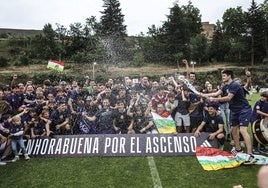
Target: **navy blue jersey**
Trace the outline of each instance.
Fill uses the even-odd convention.
[[[23,105],[24,95],[22,94],[11,94],[13,93],[10,94],[7,96],[7,100],[12,108],[12,110],[16,110],[21,106]]]
[[[126,111],[125,111],[122,113],[121,114],[118,110],[114,110],[112,113],[112,118],[115,122],[115,126],[120,128],[121,132],[121,133],[126,134],[128,130],[126,129],[129,127],[130,123],[130,117],[128,116]]]
[[[182,98],[181,94],[180,94],[174,98],[177,100],[178,100],[177,112],[178,112],[183,115],[185,115],[189,113],[188,106],[189,108],[190,102],[188,101],[183,101]]]
[[[46,126],[46,122],[43,120],[42,120],[38,122],[34,125],[32,127],[35,135],[41,135],[46,131],[45,124]]]
[[[81,97],[83,97],[81,92],[78,92],[76,89],[72,89],[70,92],[70,94],[69,99],[70,97],[73,101],[72,100],[73,103],[72,104],[75,111],[78,105],[78,100],[81,99],[83,98]]]
[[[98,131],[108,130],[109,129],[113,129],[112,120],[112,111],[114,111],[110,108],[106,109],[101,109],[96,112],[95,116],[97,119],[97,127]]]
[[[13,134],[17,133],[24,130],[24,127],[22,123],[19,125],[13,125],[15,124],[10,123],[7,121],[4,122],[4,127],[8,128],[10,133]],[[12,139],[21,139],[23,136],[23,134],[19,136],[12,137]]]
[[[203,113],[204,103],[200,104],[190,113],[191,118],[192,117],[202,117],[203,115]],[[190,93],[189,95],[189,99],[190,103],[196,103],[200,101],[200,97],[193,93]]]
[[[53,111],[52,112],[50,115],[49,119],[52,121],[51,126],[53,128],[55,128],[55,126],[62,123],[68,118],[70,118],[70,114],[68,110],[66,110],[62,112],[59,112],[57,109]]]
[[[29,108],[30,107],[34,108],[38,116],[39,115],[40,115],[43,109],[46,105],[46,102],[38,103],[35,101],[31,104],[29,104]]]
[[[140,133],[139,131],[143,128],[147,126],[149,122],[148,118],[143,115],[139,115],[135,114],[133,116],[134,123],[133,128],[134,129],[136,133]]]
[[[31,100],[29,101],[33,101],[37,98],[36,97],[35,93],[29,93],[31,94],[25,93],[24,95],[24,99]],[[24,102],[25,105],[29,104],[25,102]]]
[[[223,126],[224,122],[222,116],[218,115],[212,117],[209,115],[207,116],[205,116],[203,121],[206,123],[204,127],[204,131],[207,132],[216,132],[219,128],[219,124],[222,124]]]
[[[31,117],[28,113],[26,113],[22,115],[21,118],[21,122],[24,124],[28,124],[32,119],[33,118],[35,117]]]
[[[232,99],[229,102],[229,106],[230,110],[234,113],[239,112],[243,109],[248,108],[250,108],[250,106],[246,98],[245,97],[245,93],[243,87],[237,82],[233,81],[228,85],[224,85],[222,89],[222,92],[225,93],[227,92],[228,94],[230,93],[234,95]]]
[[[258,100],[255,104],[253,108],[253,110],[250,121],[252,123],[257,120],[261,120],[263,117],[259,114],[257,114],[257,110],[260,110],[261,112],[268,113],[268,105],[267,101],[266,103],[260,100]]]

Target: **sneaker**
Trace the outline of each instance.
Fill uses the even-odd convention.
[[[266,148],[262,147],[259,149],[259,153],[266,154],[268,154],[268,150]]]
[[[231,150],[231,153],[235,155],[238,153],[243,153],[242,147],[240,150],[237,150],[234,146]]]
[[[28,154],[24,154],[25,160],[30,160],[30,156],[29,158]]]
[[[0,160],[1,162],[2,160],[2,162],[6,160],[8,158],[6,156],[2,156]]]
[[[254,163],[256,159],[255,159],[254,155],[250,154],[248,155],[247,156],[247,157],[244,163],[244,165],[250,165]]]
[[[7,164],[4,162],[0,162],[0,166],[3,166]]]
[[[245,142],[244,141],[240,141],[240,146],[244,148],[245,148]]]
[[[260,152],[258,148],[256,147],[257,148],[253,148],[252,152],[254,153],[252,154],[260,154]]]
[[[11,161],[11,162],[15,162],[19,160],[19,156],[15,156]]]

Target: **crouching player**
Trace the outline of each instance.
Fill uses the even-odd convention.
[[[203,119],[203,120],[194,133],[195,138],[196,137],[199,137],[201,131],[210,133],[208,139],[208,140],[212,140],[216,138],[218,139],[220,149],[223,150],[224,146],[225,137],[224,124],[223,118],[218,113],[218,108],[216,104],[210,103],[207,105],[208,111],[208,115],[206,115]]]

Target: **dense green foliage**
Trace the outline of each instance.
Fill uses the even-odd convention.
[[[65,62],[86,63],[97,61],[99,63],[111,64],[141,66],[147,63],[167,63],[171,65],[176,65],[183,58],[198,62],[200,66],[210,62],[222,62],[243,63],[249,65],[261,64],[268,55],[268,42],[267,38],[268,18],[267,14],[268,0],[258,5],[253,0],[247,11],[243,11],[241,7],[231,8],[227,9],[223,15],[222,22],[218,21],[216,27],[212,40],[208,39],[202,34],[201,15],[199,9],[193,6],[191,2],[186,5],[179,6],[179,3],[175,3],[167,16],[167,20],[163,22],[162,26],[158,27],[154,25],[148,28],[147,36],[142,33],[138,36],[127,36],[127,27],[124,23],[124,16],[121,10],[119,0],[104,0],[102,15],[99,22],[93,15],[86,19],[86,23],[73,23],[67,28],[57,23],[55,30],[50,23],[46,24],[43,29],[43,33],[33,37],[23,38],[11,38],[7,35],[1,34],[2,39],[0,42],[1,52],[0,50],[1,63],[4,65],[25,65],[40,62],[46,63],[48,59],[59,59]]]
[[[180,53],[184,56],[179,58],[187,57],[191,57],[190,47],[190,42],[191,38],[196,36],[196,35],[201,33],[201,16],[198,9],[196,8],[189,2],[188,6],[184,6],[180,7],[177,3],[170,10],[170,15],[167,16],[167,21],[164,22],[162,27],[156,29],[154,25],[152,28],[149,28],[149,32],[156,41],[161,44],[162,49],[162,53],[158,54],[158,56],[162,56],[166,61],[176,62],[177,58],[176,54]]]

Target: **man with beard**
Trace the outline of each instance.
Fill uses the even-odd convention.
[[[223,149],[225,139],[224,130],[224,122],[222,116],[219,115],[217,111],[218,111],[218,107],[217,104],[211,103],[210,102],[207,106],[208,110],[208,115],[203,118],[203,120],[197,128],[194,134],[195,137],[199,137],[201,131],[208,132],[210,133],[208,139],[209,140],[213,140],[216,138],[218,141],[220,145],[220,149]]]

